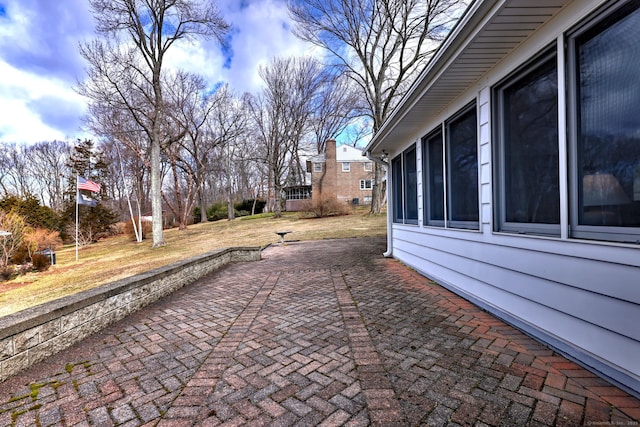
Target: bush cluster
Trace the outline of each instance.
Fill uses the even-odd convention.
[[[352,207],[349,203],[339,201],[334,198],[324,197],[318,199],[309,199],[304,203],[300,212],[303,215],[313,216],[318,218],[330,216],[345,215],[349,213]]]
[[[117,229],[121,229],[123,234],[128,236],[135,241],[136,237],[133,225],[131,221],[129,221],[122,223],[118,223]],[[142,238],[143,240],[149,237],[152,233],[152,223],[149,221],[141,221],[142,231]],[[138,223],[138,217],[133,217],[137,227]]]
[[[217,202],[208,207],[206,212],[208,221],[215,221],[228,218],[228,206],[226,202]],[[251,216],[251,212],[254,207],[254,199],[247,199],[234,203],[234,209],[235,217]],[[267,202],[260,200],[255,200],[255,214],[262,213],[262,212]],[[200,207],[194,207],[193,217],[194,223],[200,223]]]

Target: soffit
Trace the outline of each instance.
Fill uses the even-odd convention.
[[[556,15],[570,1],[566,0],[509,0],[504,1],[481,1],[473,3],[428,65],[412,88],[372,140],[366,150],[379,155],[382,150],[395,142],[404,141],[416,134],[424,124],[425,118],[437,114],[444,109],[462,92],[473,85],[520,44]]]

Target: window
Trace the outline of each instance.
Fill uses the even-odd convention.
[[[569,143],[570,157],[570,192],[571,233],[573,237],[632,242],[640,242],[640,119],[640,42],[640,5],[635,1],[626,3],[615,10],[611,8],[587,22],[569,34],[567,56],[569,60],[568,82],[570,125]]]
[[[285,192],[286,200],[296,200],[311,199],[311,186],[298,186],[296,187],[289,187],[285,188]]]
[[[373,171],[373,169],[372,162],[365,162],[364,165],[364,170],[365,172],[369,172]]]
[[[323,164],[321,163],[314,163],[313,165],[314,167],[313,172],[322,172],[323,170]]]
[[[342,172],[350,172],[350,162],[342,162]]]
[[[413,224],[418,224],[417,185],[417,171],[416,148],[413,146],[397,157],[391,160],[392,174],[393,220],[398,223]]]
[[[458,112],[437,129],[433,131],[422,139],[423,193],[423,220],[425,225],[456,228],[479,229],[478,165],[477,146],[477,118],[475,101]]]
[[[372,188],[372,180],[368,179],[366,180],[362,179],[364,180],[360,180],[360,189],[363,190],[371,190]]]
[[[393,216],[393,221],[397,223],[404,223],[403,193],[403,187],[402,158],[401,154],[391,160],[392,192]]]
[[[479,229],[478,169],[477,144],[477,118],[475,102],[466,107],[445,123],[445,127],[447,170],[447,205],[448,227],[461,228]]]
[[[495,225],[497,231],[560,235],[559,153],[558,146],[558,97],[557,60],[555,54],[547,53],[522,67],[494,90],[497,143],[495,157],[496,218]]]
[[[423,180],[425,190],[424,205],[424,223],[428,225],[437,226],[444,226],[444,187],[443,164],[443,142],[441,129],[439,129],[422,139]]]

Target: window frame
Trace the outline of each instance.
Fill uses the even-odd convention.
[[[313,165],[313,172],[317,173],[321,173],[323,170],[323,163],[319,162],[314,162]]]
[[[566,78],[565,79],[567,99],[567,135],[569,203],[569,231],[572,238],[593,240],[609,242],[634,243],[640,243],[640,227],[605,225],[588,225],[579,223],[581,206],[580,197],[582,173],[579,169],[579,159],[578,146],[580,116],[579,72],[577,52],[580,38],[592,32],[598,33],[623,19],[631,13],[638,10],[638,1],[629,0],[614,3],[598,9],[595,13],[581,21],[565,33]],[[598,27],[606,27],[602,29],[598,32]]]
[[[419,191],[418,187],[417,148],[416,144],[413,144],[402,152],[403,160],[403,191],[404,201],[403,205],[404,211],[404,223],[407,224],[417,225],[419,220],[418,191]],[[412,210],[410,212],[409,205],[410,201],[408,192],[412,189],[407,188],[406,183],[410,182],[409,177],[410,172],[407,166],[408,162],[408,157],[411,152],[413,152],[413,162],[414,168],[413,172],[414,180],[413,186],[415,187],[415,191],[412,193],[414,197],[413,204],[415,207],[415,214]],[[408,217],[410,213],[411,217]]]
[[[342,164],[341,171],[346,173],[350,172],[350,162],[341,162]]]
[[[371,162],[364,162],[363,168],[364,172],[372,172],[373,170],[373,163]]]
[[[398,224],[404,224],[404,192],[402,160],[402,153],[401,153],[390,160],[391,170],[390,177],[391,175],[392,201],[392,222]]]
[[[557,46],[555,42],[520,66],[492,87],[492,106],[494,143],[493,148],[493,165],[492,170],[493,176],[494,232],[524,234],[560,237],[561,233],[561,215],[559,211],[558,223],[542,223],[507,221],[506,190],[506,143],[505,128],[508,124],[506,118],[504,92],[528,78],[535,73],[548,62],[555,59],[557,79],[560,78],[557,61]],[[561,140],[558,127],[558,137],[556,142],[558,150],[558,196],[559,210],[562,197],[560,191],[560,144]],[[558,81],[558,91],[556,99],[558,103],[557,112],[561,111],[558,104],[562,101],[559,94],[562,82]],[[559,127],[559,116],[555,124]]]
[[[478,115],[476,98],[459,110],[444,122],[444,143],[443,147],[445,159],[445,170],[444,168],[445,181],[446,213],[445,220],[447,228],[476,230],[480,230],[480,215],[481,211],[480,206],[481,200],[479,174],[480,170],[479,163],[478,132]],[[451,146],[454,141],[451,140],[451,125],[456,122],[471,111],[473,111],[475,118],[475,135],[474,139],[475,147],[475,162],[476,174],[475,184],[476,200],[475,213],[477,216],[477,220],[451,220],[452,204],[455,199],[452,194],[454,190],[453,186],[452,171],[454,168],[452,166]]]
[[[373,186],[372,184],[373,180],[369,179],[360,179],[360,190],[372,190]],[[367,187],[367,183],[369,184]]]
[[[444,133],[442,123],[438,127],[427,134],[421,139],[422,157],[423,219],[423,224],[436,227],[445,227],[447,215],[447,189],[444,150]],[[441,155],[439,159],[440,165],[442,172],[442,194],[443,206],[442,219],[432,219],[432,200],[433,196],[432,192],[433,188],[432,183],[431,164],[431,152],[428,147],[438,136],[440,140],[440,145]]]
[[[393,223],[397,224],[412,225],[417,225],[419,216],[418,195],[417,158],[417,148],[416,144],[412,144],[395,157],[391,159],[391,172]],[[415,197],[415,217],[408,218],[408,203],[407,184],[409,171],[406,166],[408,157],[412,150],[414,154],[415,172],[414,170],[415,182],[415,194],[412,195]]]

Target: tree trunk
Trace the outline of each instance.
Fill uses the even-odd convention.
[[[275,185],[274,186],[274,210],[275,214],[274,217],[279,219],[282,215],[282,190],[281,185],[277,184]]]
[[[201,223],[205,223],[208,221],[206,209],[207,209],[206,204],[204,193],[204,183],[202,183],[200,187],[199,197],[200,213],[200,217]]]
[[[235,213],[233,197],[232,192],[232,187],[229,183],[227,186],[227,191],[228,213],[228,220],[231,220],[230,221],[235,219]]]
[[[161,192],[160,152],[159,135],[154,135],[154,139],[151,143],[151,193],[152,215],[152,225],[153,247],[160,247],[166,244],[164,240],[163,233],[162,203]]]
[[[380,214],[384,204],[385,192],[385,187],[382,181],[382,178],[384,174],[384,168],[380,165],[374,162],[374,181],[372,191],[372,199],[371,203],[370,214]]]

